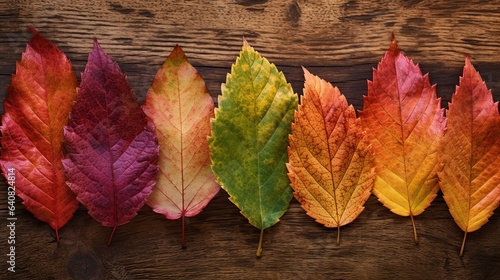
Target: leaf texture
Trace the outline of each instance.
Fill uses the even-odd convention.
[[[289,138],[290,142],[288,150],[289,163],[287,163],[288,173],[295,197],[306,211],[308,215],[327,227],[338,227],[337,243],[340,237],[340,227],[353,221],[364,209],[363,205],[370,195],[375,177],[373,159],[368,141],[353,107],[348,105],[345,96],[341,94],[338,88],[311,74],[304,67],[305,77],[305,86],[303,95],[292,125],[292,133]]]
[[[196,215],[204,208],[220,189],[211,170],[210,156],[207,138],[210,134],[210,120],[214,115],[214,103],[202,78],[195,68],[190,64],[181,48],[176,46],[156,75],[152,85],[148,92],[143,109],[150,119],[154,122],[160,148],[160,152],[158,161],[159,171],[156,184],[147,202],[155,212],[163,214],[167,219],[177,219],[182,217],[182,244],[185,248],[184,218]]]
[[[443,138],[439,155],[443,165],[443,170],[438,173],[444,198],[456,223],[465,233],[460,255],[463,255],[464,248],[467,232],[473,232],[486,223],[500,203],[500,116],[498,110],[498,102],[493,102],[491,91],[486,86],[480,75],[474,68],[469,59],[466,58],[463,74],[446,113],[447,119],[447,128]]]
[[[36,218],[49,224],[56,231],[56,238],[59,243],[58,230],[66,224],[72,217],[78,206],[78,202],[74,194],[65,183],[64,170],[61,161],[63,157],[62,143],[63,139],[63,128],[67,123],[69,114],[76,96],[77,81],[70,62],[64,53],[51,42],[38,33],[35,29],[30,28],[33,34],[32,38],[16,67],[16,74],[12,76],[12,83],[8,88],[6,97],[4,101],[4,112],[1,129],[1,153],[0,164],[4,175],[7,179],[9,168],[14,168],[16,194],[22,199],[25,206]]]
[[[65,127],[66,157],[63,161],[69,187],[77,194],[77,198],[88,210],[90,215],[104,226],[114,227],[109,243],[117,226],[127,223],[143,205],[150,194],[154,185],[157,168],[158,147],[154,129],[148,122],[146,116],[142,110],[124,75],[116,64],[106,55],[95,40],[94,50],[90,53],[70,119],[69,124]]]
[[[373,74],[373,81],[368,83],[368,96],[364,97],[363,109],[360,113],[363,125],[366,129],[375,154],[376,176],[373,192],[383,204],[393,212],[399,215],[411,217],[414,231],[414,240],[418,244],[418,237],[413,217],[422,213],[431,203],[439,189],[437,174],[439,167],[437,159],[437,153],[439,141],[442,136],[445,124],[443,111],[440,107],[440,99],[436,98],[435,86],[431,86],[427,75],[422,75],[420,68],[400,52],[394,39],[389,49]]]
[[[285,213],[288,208],[292,195],[286,171],[288,136],[291,130],[291,124],[297,105],[297,96],[287,82],[282,72],[278,71],[275,65],[270,63],[257,52],[245,41],[240,54],[227,77],[226,83],[222,85],[222,94],[219,98],[219,106],[215,111],[215,118],[212,122],[212,135],[209,139],[212,164],[212,169],[218,181],[230,196],[230,200],[238,207],[251,224],[262,230],[257,254],[260,257],[263,231],[278,222],[280,217]]]

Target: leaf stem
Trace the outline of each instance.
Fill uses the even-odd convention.
[[[415,244],[417,245],[419,244],[419,240],[418,238],[416,226],[413,215],[411,214],[410,214],[412,225],[413,226],[414,240]]]
[[[464,235],[464,236],[460,252],[459,256],[462,257],[463,255],[465,245],[467,234],[467,230]]]
[[[110,245],[115,232],[117,227],[115,226],[117,225],[114,226],[108,241],[108,246]]]
[[[260,233],[260,237],[258,247],[256,254],[257,257],[261,257],[262,249],[262,244],[263,238],[264,228],[262,228]]]
[[[186,249],[185,231],[185,216],[183,213],[182,218],[182,234],[181,241],[182,249]]]
[[[60,239],[58,233],[58,229],[56,229],[55,232],[56,236],[56,240],[59,245],[60,243]]]

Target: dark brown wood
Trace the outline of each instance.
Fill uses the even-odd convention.
[[[278,0],[190,1],[78,1],[1,1],[0,7],[0,92],[3,99],[18,60],[31,36],[25,27],[33,26],[62,49],[72,61],[78,77],[84,68],[94,37],[127,75],[138,97],[142,100],[156,72],[176,44],[181,45],[192,63],[202,74],[215,101],[220,93],[220,86],[239,52],[243,35],[253,47],[281,69],[297,93],[302,92],[303,82],[302,66],[338,86],[356,108],[362,108],[362,97],[367,91],[366,81],[389,46],[392,32],[405,53],[421,66],[423,72],[428,73],[446,107],[463,67],[465,54],[469,55],[496,99],[500,101],[500,1],[333,1]],[[200,215],[187,219],[187,249],[181,249],[180,221],[168,221],[145,206],[129,224],[119,227],[110,246],[106,243],[112,228],[101,227],[81,207],[70,222],[60,231],[61,244],[55,243],[53,230],[46,224],[37,220],[17,200],[16,247],[16,273],[7,273],[7,193],[4,179],[0,187],[0,251],[0,279],[339,279],[493,279],[500,275],[500,219],[496,213],[480,231],[469,233],[464,256],[458,257],[463,233],[455,224],[440,194],[430,207],[416,219],[421,244],[414,245],[410,218],[393,215],[372,196],[358,219],[342,228],[341,245],[336,245],[336,230],[325,228],[306,215],[294,199],[279,224],[265,231],[262,258],[255,257],[260,231],[251,226],[222,190]]]

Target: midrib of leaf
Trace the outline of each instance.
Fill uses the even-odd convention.
[[[468,186],[467,195],[467,216],[465,228],[464,235],[461,248],[459,255],[461,258],[463,255],[467,234],[469,227],[470,219],[471,199],[472,181],[473,181],[472,177],[473,161],[472,163],[473,155],[473,136],[474,128],[473,130],[474,122],[473,105],[471,101],[470,107],[470,127],[468,140],[470,141],[469,159],[468,172]],[[471,90],[471,100],[473,99],[473,93]]]
[[[180,82],[178,73],[176,73],[177,96],[179,100],[178,104],[179,118],[179,122],[180,144],[180,158],[181,180],[181,219],[182,217],[181,226],[182,233],[181,240],[181,244],[182,248],[186,248],[185,231],[185,188],[184,177],[185,173],[184,166],[183,161],[184,163],[184,158],[183,147],[184,149],[183,140],[183,125],[182,106],[181,102],[182,102],[180,89],[179,88]]]
[[[340,215],[338,208],[338,203],[336,194],[337,190],[332,170],[333,170],[332,161],[331,163],[332,155],[332,151],[328,141],[338,125],[341,118],[344,118],[347,128],[343,128],[346,130],[346,137],[344,137],[339,145],[339,149],[345,141],[348,135],[349,120],[345,117],[344,111],[350,107],[346,108],[342,107],[342,111],[339,117],[336,121],[334,128],[330,134],[327,133],[326,125],[326,121],[323,110],[319,110],[322,116],[323,123],[325,135],[325,139],[326,139],[329,157],[329,171],[333,187],[335,206],[338,226],[337,227],[338,231],[337,238],[337,244],[341,243],[340,242],[340,237],[341,219],[345,213],[346,207],[344,208],[344,212]],[[354,157],[359,144],[362,142],[358,141],[353,151],[350,155],[349,160],[346,171],[342,173],[341,177],[337,185],[340,186],[345,176],[348,171]],[[347,206],[350,199],[351,200],[353,193],[354,195],[355,190],[349,193],[349,198],[345,200]],[[337,155],[337,151],[333,155],[333,157]],[[357,180],[359,181],[360,176]]]
[[[57,192],[57,187],[58,185],[56,173],[61,170],[58,170],[54,164],[55,159],[57,156],[56,152],[54,151],[55,147],[54,142],[53,129],[51,125],[54,118],[51,108],[53,99],[56,94],[60,84],[60,79],[56,79],[59,83],[51,89],[53,94],[46,94],[46,98],[45,102],[47,106],[48,123],[46,124],[48,128],[48,140],[51,147],[49,155],[43,155],[41,152],[39,153],[47,159],[51,166],[51,176],[50,180],[53,184],[50,188],[50,196],[53,203],[52,207],[45,206],[54,216],[56,226],[55,227],[56,240],[58,244],[60,240],[58,233],[59,226],[61,213],[56,209],[59,203]],[[34,77],[34,81],[42,88],[47,92],[48,85],[42,86]],[[42,72],[45,73],[47,72],[45,63],[41,62],[37,62],[42,65]],[[59,109],[54,113],[57,115]],[[46,78],[47,73],[44,77]]]
[[[108,100],[109,96],[107,88],[105,90],[105,99],[106,115],[104,119],[106,126],[106,138],[109,150],[109,156],[110,158],[109,165],[111,172],[111,179],[112,189],[113,197],[112,195],[113,215],[113,223],[114,225],[108,241],[108,245],[110,245],[114,234],[117,227],[116,222],[118,219],[117,214],[118,210],[116,200],[117,202],[116,194],[115,177],[115,170],[114,166],[115,160],[112,150],[109,131],[110,126],[109,117],[110,115],[109,104],[111,104],[114,98],[110,101]],[[101,72],[103,68],[102,66],[103,64],[102,58],[100,52],[97,56],[98,60],[98,63],[101,67],[98,68]],[[104,84],[107,84],[108,77],[101,73],[103,78],[107,82]]]
[[[52,168],[51,181],[55,184],[51,186],[52,198],[55,206],[59,205],[59,203],[56,189],[57,183],[57,178],[56,174],[58,171],[54,164],[54,160],[56,156],[54,154],[54,141],[51,124],[53,117],[50,110],[51,106],[51,102],[50,101],[52,96],[48,98],[48,112],[49,118],[48,122],[49,132],[49,140],[51,145],[50,156],[51,170]],[[59,238],[58,231],[60,221],[60,215],[59,211],[54,211],[56,226],[55,232],[56,234],[56,240],[58,244],[60,240]]]
[[[400,87],[398,83],[398,78],[396,81],[398,92],[398,100],[399,120],[399,124],[401,132],[402,148],[403,159],[404,173],[404,178],[406,189],[406,197],[408,202],[409,212],[413,228],[414,237],[414,241],[417,245],[419,243],[416,226],[413,215],[411,199],[409,191],[409,187],[407,169],[407,163],[406,144],[405,146],[406,140],[404,136],[403,117],[402,116],[403,112],[402,103],[402,99]],[[400,75],[396,67],[396,77]]]
[[[261,175],[261,171],[260,152],[261,148],[258,146],[258,142],[257,140],[259,135],[259,131],[258,126],[261,121],[257,122],[257,99],[262,92],[262,91],[254,97],[253,107],[253,111],[254,125],[252,126],[254,129],[254,147],[255,151],[260,151],[257,155],[257,169],[258,171],[257,178],[259,189],[259,208],[261,219],[261,234],[260,238],[259,247],[257,254],[260,255],[262,239],[264,227],[264,215],[262,207],[262,192]],[[254,71],[250,71],[251,79],[252,92],[255,93],[255,89],[254,82],[257,75],[253,76],[253,72]],[[250,69],[252,70],[255,60],[250,61],[247,62],[250,64]],[[262,63],[259,68],[259,72],[261,71]]]
[[[338,227],[337,243],[341,242],[340,241],[340,226],[338,212],[338,205],[336,199],[336,190],[335,186],[332,172],[331,157],[331,151],[328,140],[329,136],[326,131],[326,122],[324,116],[323,111],[318,109],[316,106],[312,105],[319,113],[322,117],[326,143],[329,157],[329,163],[328,165],[329,169],[321,164],[319,160],[313,155],[309,149],[306,149],[309,153],[316,161],[323,168],[330,174],[331,178],[333,191],[334,193],[333,198],[334,198]],[[316,195],[307,188],[305,189],[317,203],[321,205],[322,208],[327,209],[322,202],[322,200],[317,198]],[[311,173],[307,172],[316,183],[321,186],[321,185]],[[331,218],[335,220],[335,218],[329,211],[325,211],[330,215]],[[312,126],[310,121],[304,113],[305,118],[306,118],[308,123]],[[302,161],[302,157],[299,157],[299,160]],[[313,132],[317,132],[314,129]],[[338,118],[336,122],[338,123]],[[334,130],[333,128],[332,134]]]
[[[252,153],[257,153],[257,182],[258,186],[259,206],[259,211],[261,219],[260,220],[260,229],[263,230],[264,226],[263,220],[262,197],[260,171],[260,148],[258,145],[258,126],[261,121],[257,122],[257,98],[262,92],[256,95],[254,83],[256,76],[253,75],[254,71],[253,70],[253,66],[255,62],[255,58],[250,60],[250,54],[248,51],[246,55],[242,55],[241,59],[244,59],[249,66],[249,73],[247,76],[251,83],[251,92],[254,94],[253,99],[252,107],[253,111],[252,120],[252,131],[253,149]],[[259,70],[261,70],[262,64]]]
[[[330,136],[327,132],[326,121],[322,105],[323,103],[318,93],[318,100],[319,98],[321,108],[317,109],[320,113],[322,118],[323,124],[323,129],[327,146],[328,155],[329,157],[328,161],[329,173],[331,179],[333,190],[334,200],[335,206],[335,210],[337,225],[337,244],[341,243],[340,242],[340,220],[338,206],[337,197],[336,192],[337,194],[337,189],[335,185],[334,177],[332,172],[333,168],[331,161],[332,161],[332,151],[328,141]],[[342,112],[339,117],[336,121],[334,128],[332,130],[332,134],[335,129],[341,117],[344,117]],[[343,139],[339,146],[340,147],[344,141]],[[333,156],[337,155],[335,153]]]
[[[260,223],[260,234],[258,248],[256,254],[257,258],[261,256],[263,239],[264,227],[264,215],[262,205],[262,193],[261,174],[261,170],[260,155],[261,149],[258,144],[257,140],[259,135],[259,131],[258,127],[261,121],[262,120],[257,120],[257,99],[262,93],[263,88],[259,94],[256,94],[255,90],[254,83],[257,75],[254,76],[253,66],[255,62],[255,57],[252,59],[249,58],[249,52],[248,55],[245,57],[249,66],[250,71],[249,76],[251,83],[251,90],[255,95],[253,99],[253,114],[252,118],[253,122],[252,128],[253,130],[254,152],[257,152],[257,178],[259,201]],[[259,68],[259,73],[262,69],[263,58],[259,58],[262,60],[261,64]],[[269,80],[269,74],[268,76],[268,80],[266,83],[266,85]]]

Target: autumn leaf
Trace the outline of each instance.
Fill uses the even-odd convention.
[[[70,62],[64,53],[51,42],[38,33],[34,28],[30,28],[33,36],[16,67],[16,74],[12,76],[12,83],[8,88],[6,97],[4,101],[4,112],[1,129],[1,153],[0,164],[4,176],[8,178],[10,173],[14,182],[16,194],[22,199],[25,206],[36,218],[47,223],[55,230],[57,243],[59,241],[58,230],[70,220],[78,207],[78,202],[75,196],[65,183],[64,172],[61,162],[63,155],[62,147],[63,135],[63,128],[67,123],[69,114],[76,96],[77,81]]]
[[[63,161],[69,187],[77,194],[77,198],[88,210],[90,215],[104,226],[113,227],[109,243],[117,227],[130,221],[144,204],[152,189],[157,171],[158,146],[153,126],[148,125],[147,119],[125,77],[117,65],[106,55],[95,40],[93,52],[89,56],[69,123],[64,129],[66,157]]]
[[[370,195],[375,177],[373,159],[368,141],[353,107],[348,105],[345,96],[341,94],[338,88],[311,74],[304,67],[305,77],[305,86],[303,95],[292,125],[292,133],[289,138],[291,143],[288,149],[289,163],[287,163],[288,173],[295,197],[306,211],[308,215],[327,227],[334,227],[338,228],[337,242],[340,243],[340,227],[353,221],[364,209],[364,204]]]
[[[202,78],[195,68],[190,64],[181,48],[176,46],[156,75],[152,85],[148,92],[143,108],[145,112],[154,123],[160,149],[158,164],[160,170],[157,177],[157,182],[147,202],[155,212],[163,214],[168,219],[175,219],[182,218],[182,246],[186,247],[185,234],[185,217],[197,216],[220,189],[211,170],[210,163],[210,157],[207,137],[210,133],[210,120],[214,115],[214,103]]]
[[[261,254],[263,231],[278,222],[280,217],[285,213],[289,205],[292,195],[286,170],[288,137],[293,119],[294,112],[297,107],[297,97],[281,72],[278,71],[275,65],[269,63],[245,41],[240,54],[227,77],[226,83],[222,85],[222,94],[219,98],[219,105],[215,112],[215,118],[212,122],[212,135],[209,139],[212,164],[212,169],[223,189],[227,191],[230,196],[230,200],[238,207],[251,224],[261,230],[259,245],[257,251],[257,257]]]
[[[447,120],[447,128],[442,140],[439,156],[444,167],[442,171],[438,173],[444,198],[457,225],[465,232],[460,253],[461,257],[463,254],[467,233],[475,231],[486,223],[500,203],[500,116],[498,110],[498,102],[493,102],[492,93],[487,88],[479,73],[474,68],[467,57],[462,76],[446,112]]]
[[[443,133],[445,122],[443,111],[440,107],[440,99],[436,98],[435,86],[431,86],[427,74],[423,75],[418,67],[399,50],[394,39],[392,44],[377,68],[373,70],[373,81],[368,83],[368,96],[364,97],[363,109],[360,114],[363,125],[367,130],[367,136],[371,143],[375,157],[376,175],[373,192],[384,205],[397,215],[410,216],[414,232],[414,240],[418,244],[418,237],[414,217],[422,213],[434,199],[439,188],[437,174],[439,167],[437,160],[438,143]]]

